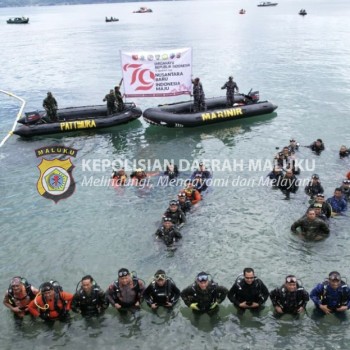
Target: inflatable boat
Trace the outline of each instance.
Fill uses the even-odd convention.
[[[29,22],[29,18],[21,17],[13,17],[15,18],[10,18],[7,20],[7,24],[28,24]]]
[[[45,111],[26,112],[24,117],[18,120],[18,125],[13,133],[22,137],[30,137],[34,136],[69,132],[83,130],[90,130],[111,127],[122,124],[128,123],[138,118],[142,115],[142,111],[133,103],[124,103],[125,107],[123,111],[117,112],[111,115],[107,115],[107,109],[106,105],[87,106],[58,109],[57,113],[58,121],[56,122],[52,122],[48,121]]]
[[[251,98],[250,92],[248,95],[238,94],[238,96],[235,95],[235,104],[231,107],[226,107],[226,97],[221,97],[206,99],[207,111],[193,112],[193,101],[189,101],[163,105],[159,105],[158,107],[146,109],[143,113],[143,117],[149,124],[170,127],[194,127],[223,122],[232,120],[245,119],[251,117],[272,113],[278,107],[269,101],[259,102]]]

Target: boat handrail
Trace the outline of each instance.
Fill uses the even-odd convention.
[[[22,102],[22,106],[21,106],[16,119],[14,123],[12,128],[1,142],[0,145],[0,147],[2,147],[10,136],[13,135],[13,131],[14,131],[16,127],[17,121],[21,117],[26,101],[20,97],[10,92],[5,91],[0,89],[0,92],[5,94],[11,97],[13,97],[17,99]]]

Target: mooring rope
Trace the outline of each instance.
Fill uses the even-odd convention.
[[[10,136],[13,135],[13,131],[14,131],[16,127],[17,121],[22,115],[23,110],[26,103],[27,102],[23,99],[15,95],[14,94],[0,89],[0,92],[5,94],[11,97],[13,97],[17,99],[22,102],[22,105],[17,115],[17,117],[14,123],[12,128],[1,142],[0,145],[0,147],[2,147]]]

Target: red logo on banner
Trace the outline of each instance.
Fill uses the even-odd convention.
[[[150,70],[151,69],[146,68],[142,68],[142,64],[126,64],[123,66],[123,70],[126,71],[132,70],[132,76],[130,84],[130,86],[134,85],[136,86],[135,91],[144,90],[149,90],[153,87],[155,78],[155,73]]]

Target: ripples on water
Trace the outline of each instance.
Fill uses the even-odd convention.
[[[326,142],[326,150],[320,157],[313,155],[305,148],[300,148],[299,157],[315,161],[316,168],[303,171],[301,178],[308,178],[314,172],[319,173],[328,197],[350,168],[348,160],[338,160],[339,145],[349,142],[347,125],[350,84],[348,2],[340,1],[330,4],[324,1],[302,2],[287,1],[272,9],[258,9],[255,3],[244,4],[248,14],[239,17],[238,10],[242,5],[226,1],[188,2],[152,2],[153,14],[134,16],[135,3],[24,9],[31,20],[30,26],[6,26],[5,19],[16,12],[23,13],[23,9],[0,9],[2,59],[0,88],[14,92],[27,100],[26,110],[39,109],[47,89],[52,90],[62,106],[102,103],[103,96],[120,78],[119,50],[151,50],[156,48],[193,47],[194,75],[202,78],[207,97],[221,95],[220,88],[229,74],[233,74],[242,92],[258,88],[262,99],[269,99],[278,104],[277,114],[227,124],[188,130],[174,130],[151,127],[141,120],[127,125],[98,132],[85,132],[78,135],[53,136],[22,140],[14,135],[0,151],[1,172],[0,179],[2,202],[0,213],[2,244],[0,252],[1,287],[4,292],[10,278],[17,274],[24,275],[36,286],[52,277],[59,280],[66,290],[73,292],[80,277],[90,272],[104,289],[111,283],[120,267],[125,266],[135,271],[148,283],[156,269],[164,268],[181,289],[192,283],[195,275],[202,270],[209,271],[217,282],[229,288],[242,269],[251,264],[270,290],[280,284],[287,273],[296,273],[308,291],[334,268],[348,274],[348,217],[333,219],[331,225],[332,235],[325,242],[305,243],[290,234],[290,224],[304,213],[308,200],[301,189],[290,201],[284,201],[280,192],[261,186],[233,186],[212,188],[191,214],[176,252],[170,253],[152,237],[169,200],[176,196],[178,188],[160,187],[154,189],[82,187],[84,176],[110,177],[111,168],[103,172],[82,170],[83,161],[97,159],[196,159],[243,160],[245,167],[229,173],[214,172],[215,178],[225,178],[231,183],[239,177],[258,180],[269,172],[264,169],[251,173],[247,166],[249,159],[272,159],[274,153],[293,136],[305,146],[320,136]],[[239,317],[231,304],[225,300],[218,315],[212,318],[205,315],[198,319],[181,302],[170,314],[161,309],[156,316],[145,306],[139,314],[122,316],[110,309],[100,320],[85,321],[76,315],[71,325],[56,324],[52,330],[38,322],[26,321],[21,331],[14,328],[10,313],[2,307],[0,337],[4,348],[22,347],[40,349],[63,347],[68,349],[93,348],[113,349],[164,348],[170,346],[177,349],[291,349],[297,347],[305,349],[331,349],[349,347],[348,320],[342,322],[332,316],[320,320],[312,317],[313,305],[309,304],[307,314],[297,319],[287,316],[277,320],[273,317],[269,301],[259,317],[247,313]],[[59,144],[79,149],[73,173],[78,186],[73,196],[56,204],[39,196],[36,189],[39,161],[33,152],[36,148]],[[0,138],[5,137],[18,111],[17,102],[0,94]],[[138,99],[137,103],[144,109],[165,101],[156,99]],[[106,15],[120,17],[119,23],[103,23]],[[307,8],[309,15],[302,19],[296,14],[302,6]]]

